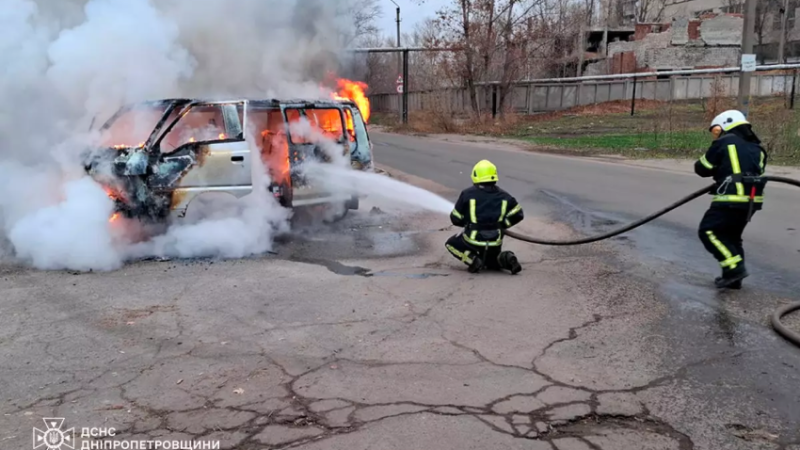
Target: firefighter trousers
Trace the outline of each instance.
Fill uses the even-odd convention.
[[[506,251],[502,251],[502,245],[483,247],[474,246],[463,239],[462,232],[449,238],[446,242],[445,247],[453,256],[469,266],[472,265],[474,258],[478,255],[484,263],[480,269],[499,270],[512,270],[512,265],[509,258],[514,252]]]
[[[745,253],[743,247],[742,235],[748,223],[748,210],[723,206],[712,206],[705,214],[700,223],[698,233],[700,239],[709,253],[717,259],[722,267],[723,273],[738,272],[744,270],[745,264]]]

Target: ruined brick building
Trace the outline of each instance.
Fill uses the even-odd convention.
[[[740,59],[740,49],[743,25],[744,0],[661,0],[660,7],[654,8],[650,5],[650,10],[657,19],[647,23],[630,24],[627,28],[618,27],[607,33],[607,42],[599,42],[598,37],[606,35],[603,30],[593,30],[588,36],[582,73],[588,75],[708,68],[738,66]],[[778,48],[782,30],[782,17],[784,0],[757,0],[755,27],[755,52],[760,63],[778,63]],[[786,0],[785,55],[787,62],[800,61],[800,28],[795,20],[800,0]],[[626,16],[624,22],[630,22],[631,17]],[[657,0],[637,0],[653,2]]]
[[[628,34],[627,39],[614,39],[607,45],[607,51],[601,53],[604,57],[595,58],[584,70],[585,75],[591,75],[706,68],[729,67],[738,65],[743,21],[741,15],[724,14],[696,19],[677,18],[670,23],[656,24],[637,24],[633,33]]]

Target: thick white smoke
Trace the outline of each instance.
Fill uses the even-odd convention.
[[[354,0],[92,0],[5,0],[0,20],[0,99],[0,198],[0,253],[44,269],[113,270],[129,259],[146,256],[208,256],[239,257],[270,250],[273,234],[286,230],[287,213],[263,190],[228,208],[212,207],[213,215],[192,223],[175,226],[154,240],[132,244],[107,223],[114,206],[99,185],[84,175],[78,155],[94,142],[89,126],[97,127],[123,104],[169,97],[218,97],[289,98],[322,96],[318,82],[337,66],[337,52],[351,39],[354,26],[348,14]]]

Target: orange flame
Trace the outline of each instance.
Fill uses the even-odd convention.
[[[114,190],[107,186],[103,186],[103,188],[108,197],[112,199],[113,200],[117,198],[116,192]]]
[[[355,102],[365,122],[368,122],[370,115],[370,103],[364,91],[369,87],[365,83],[344,79],[338,79],[337,82],[338,86],[338,90],[334,96],[334,99],[348,99]]]
[[[118,144],[111,147],[118,150],[122,149],[126,149],[130,147],[129,145],[122,144]],[[145,144],[145,142],[142,142],[137,145],[137,148],[143,148]]]

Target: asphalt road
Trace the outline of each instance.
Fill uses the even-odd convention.
[[[800,436],[800,393],[784,381],[798,379],[800,352],[775,336],[769,328],[768,317],[775,308],[800,298],[800,190],[792,186],[769,185],[766,207],[754,217],[744,236],[750,274],[742,291],[717,292],[710,283],[720,272],[715,260],[705,252],[697,237],[696,227],[708,204],[708,199],[699,199],[646,226],[611,241],[615,256],[630,279],[644,280],[670,309],[658,335],[669,342],[666,360],[674,358],[674,364],[703,355],[710,357],[738,350],[735,359],[697,366],[697,382],[741,387],[741,391],[724,402],[752,401],[764,408],[777,408],[777,415]],[[498,166],[503,187],[521,200],[529,217],[569,223],[582,235],[598,234],[647,215],[710,183],[694,174],[692,163],[639,165],[601,158],[577,158],[529,152],[507,144],[456,136],[430,138],[374,133],[376,159],[382,163],[458,190],[468,186],[470,168],[480,159],[490,159]],[[769,168],[768,173],[787,175],[785,169]],[[797,171],[790,171],[788,175],[797,178]],[[526,244],[510,243],[515,249]],[[712,401],[707,391],[701,397]]]
[[[23,450],[36,445],[34,429],[49,429],[43,418],[56,417],[78,432],[76,448],[153,448],[168,448],[164,442],[221,443],[220,448],[243,450],[291,448],[329,450],[490,449],[581,450],[800,449],[800,351],[779,339],[766,326],[766,313],[789,298],[787,278],[771,292],[759,287],[767,277],[760,272],[746,290],[721,296],[708,286],[714,261],[697,250],[691,225],[655,225],[621,240],[571,248],[545,248],[507,241],[525,266],[519,277],[501,273],[470,274],[444,250],[443,242],[455,231],[443,215],[407,210],[371,197],[336,226],[299,226],[275,243],[275,254],[239,260],[140,261],[110,273],[43,272],[0,260],[0,449]],[[375,134],[377,159],[396,177],[453,199],[469,181],[468,172],[476,158],[491,156],[528,213],[519,231],[555,240],[606,227],[640,212],[614,196],[611,185],[580,187],[595,176],[610,183],[616,173],[638,173],[642,182],[660,177],[659,172],[513,152],[483,146]],[[81,428],[114,428],[115,436],[104,436],[107,444],[80,437]],[[683,176],[671,175],[677,195]],[[791,276],[793,266],[772,261]],[[687,253],[698,260],[689,264],[679,258]],[[615,195],[638,197],[644,189]],[[632,202],[648,212],[649,201]],[[758,270],[768,270],[755,255]]]
[[[469,184],[469,172],[474,163],[483,158],[489,158],[498,165],[502,178],[502,186],[521,199],[528,201],[535,212],[554,212],[548,194],[559,196],[562,205],[568,203],[603,217],[623,223],[643,217],[711,183],[711,179],[703,179],[694,174],[691,161],[670,171],[586,158],[575,158],[521,151],[510,146],[470,141],[464,138],[451,141],[374,133],[376,144],[376,158],[382,163],[421,177],[430,179],[454,189],[462,189]],[[768,187],[766,207],[755,216],[745,235],[747,256],[752,263],[753,280],[757,286],[793,292],[800,290],[800,189],[775,183]],[[640,244],[653,247],[650,256],[683,264],[690,270],[711,278],[718,275],[719,269],[701,247],[696,237],[696,227],[709,202],[701,198],[661,218],[655,228],[651,226],[637,233],[648,241]]]

